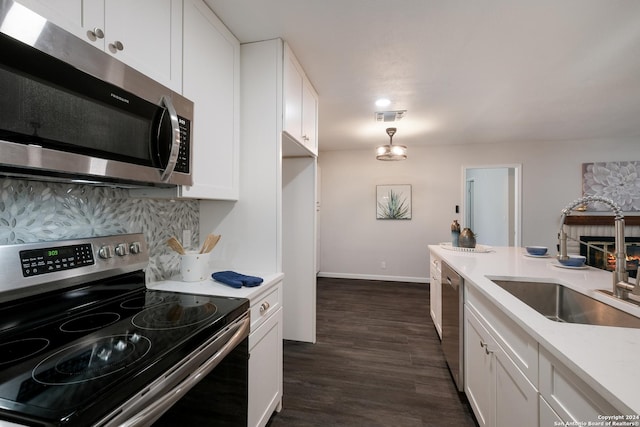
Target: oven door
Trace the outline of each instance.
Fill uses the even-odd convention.
[[[248,337],[250,326],[249,312],[245,314],[216,335],[183,360],[169,372],[159,378],[100,421],[95,425],[102,427],[120,426],[127,427],[147,426],[157,421],[157,425],[171,426],[185,423],[189,416],[197,416],[208,417],[209,421],[214,419],[223,422],[215,424],[232,426],[247,425],[248,377]],[[206,396],[193,397],[193,393],[197,393],[203,388],[209,390]],[[217,413],[214,408],[216,404],[228,413]],[[177,405],[174,411],[162,416],[175,405]]]

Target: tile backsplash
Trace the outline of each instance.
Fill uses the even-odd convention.
[[[71,184],[51,183],[4,178],[0,178],[0,245],[7,245],[34,242],[143,232],[150,249],[150,262],[146,272],[148,281],[167,279],[180,271],[178,255],[166,246],[166,240],[173,235],[181,239],[183,230],[191,230],[192,246],[197,247],[199,231],[198,214],[198,201],[131,198],[127,189]]]

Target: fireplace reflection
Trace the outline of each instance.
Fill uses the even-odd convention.
[[[615,271],[615,239],[611,236],[581,236],[580,240],[602,249],[608,253],[600,251],[584,245],[580,245],[580,253],[586,257],[586,264],[594,267],[611,271]],[[640,237],[627,237],[625,240],[627,258],[626,263],[628,272],[630,277],[635,278],[637,274],[640,257]]]

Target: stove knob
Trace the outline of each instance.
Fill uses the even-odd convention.
[[[130,252],[133,254],[138,254],[141,252],[140,243],[138,242],[134,242],[130,244]]]
[[[104,259],[108,259],[113,257],[113,249],[110,245],[106,245],[101,247],[98,252],[99,257]]]
[[[125,256],[129,254],[129,248],[127,244],[125,243],[121,243],[116,246],[115,251],[118,256]]]

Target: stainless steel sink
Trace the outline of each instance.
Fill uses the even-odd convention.
[[[495,283],[547,318],[557,322],[578,323],[582,324],[636,328],[640,328],[640,318],[634,316],[616,308],[582,294],[557,283],[501,280],[491,280]]]

